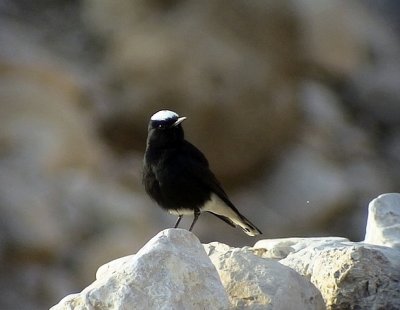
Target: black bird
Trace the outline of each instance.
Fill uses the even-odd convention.
[[[192,230],[201,212],[210,212],[233,227],[240,226],[247,235],[254,236],[262,232],[257,228],[239,212],[230,200],[219,182],[209,168],[209,163],[200,150],[184,139],[184,132],[181,124],[186,118],[167,110],[162,110],[152,116],[149,123],[146,149],[144,157],[143,178],[143,183],[146,191],[153,200],[170,213],[179,216],[174,228],[177,228],[183,215],[194,214],[194,219],[188,231]]]

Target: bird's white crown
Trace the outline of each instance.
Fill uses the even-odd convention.
[[[178,114],[172,111],[168,110],[161,110],[154,114],[151,118],[152,121],[162,121],[164,120],[178,118],[179,116]]]

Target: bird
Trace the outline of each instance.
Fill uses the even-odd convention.
[[[196,147],[185,139],[182,123],[187,117],[181,117],[175,112],[168,110],[161,110],[151,116],[148,126],[148,132],[144,157],[142,182],[147,193],[161,208],[178,217],[174,228],[178,228],[180,221],[184,215],[194,215],[189,231],[191,232],[201,213],[206,212],[211,213],[233,227],[239,226],[247,235],[255,236],[263,233],[238,211],[227,195],[221,184],[210,169],[208,161],[203,153]]]

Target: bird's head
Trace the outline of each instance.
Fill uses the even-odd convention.
[[[169,145],[173,145],[178,142],[182,141],[184,137],[183,129],[181,124],[187,117],[181,117],[176,113],[172,111],[166,110],[161,110],[153,115],[150,120],[148,128],[148,136],[147,143],[156,146],[164,147]]]

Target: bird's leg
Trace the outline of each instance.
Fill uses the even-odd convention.
[[[189,229],[189,231],[193,231],[192,230],[199,217],[200,213],[199,209],[196,208],[194,211],[194,218],[192,223]]]
[[[184,215],[179,215],[176,223],[174,227],[175,228],[177,228],[183,216]]]

